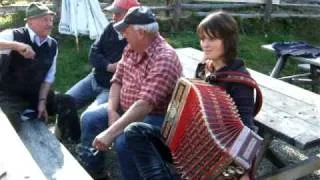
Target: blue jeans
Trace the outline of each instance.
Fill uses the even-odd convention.
[[[91,72],[84,78],[77,83],[65,93],[71,96],[72,96],[75,102],[77,109],[83,108],[91,103],[91,105],[87,108],[93,108],[107,102],[108,101],[109,89],[103,87],[98,84],[95,79],[92,72]]]
[[[82,108],[87,105],[90,104],[86,110],[82,113],[80,118],[81,124],[81,146],[79,154],[83,164],[88,172],[91,173],[100,172],[104,167],[104,154],[100,152],[95,156],[94,156],[92,151],[88,151],[92,147],[92,143],[96,135],[97,135],[108,127],[107,110],[107,105],[109,90],[98,85],[92,73],[89,73],[85,78],[81,80],[77,83],[70,89],[65,93],[73,97],[77,108],[78,109]]]
[[[153,144],[151,139],[156,139],[161,136],[160,129],[162,125],[164,118],[163,116],[147,116],[144,120],[144,122],[140,122],[132,123],[125,128],[124,133],[116,139],[116,147],[120,164],[121,173],[124,180],[155,179],[171,179],[170,174],[164,162],[156,149]]]

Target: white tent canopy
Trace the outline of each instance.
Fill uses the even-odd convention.
[[[59,33],[70,35],[74,35],[77,39],[78,34],[89,35],[90,39],[96,39],[102,33],[104,29],[109,23],[108,19],[107,19],[102,11],[98,0],[62,0],[61,7],[61,17],[59,25]]]

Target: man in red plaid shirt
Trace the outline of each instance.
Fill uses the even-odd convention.
[[[130,152],[127,147],[123,134],[124,128],[132,122],[144,122],[154,126],[161,127],[175,84],[182,73],[182,67],[175,51],[161,36],[158,31],[159,27],[154,14],[151,10],[145,7],[134,7],[129,10],[123,20],[115,24],[114,27],[117,31],[121,32],[128,42],[128,46],[125,49],[122,58],[118,64],[115,74],[111,80],[112,84],[109,97],[108,106],[108,128],[98,135],[93,142],[93,146],[99,150],[106,150],[114,141],[117,152],[122,176],[122,179],[141,179],[135,165]]]

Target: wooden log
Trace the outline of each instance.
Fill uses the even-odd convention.
[[[173,8],[174,6],[173,13],[173,17],[172,15],[173,20],[173,24],[174,23],[172,27],[174,29],[172,30],[177,30],[179,27],[179,20],[182,15],[182,13],[181,0],[174,0],[173,3],[174,3]]]
[[[167,17],[171,16],[170,15],[169,11],[165,11],[165,16]],[[170,4],[170,0],[166,0],[166,6],[168,7]]]
[[[320,18],[320,14],[297,14],[279,13],[274,13],[269,17],[274,18]],[[264,14],[260,13],[229,13],[233,16],[236,17],[240,17],[245,19],[248,18],[263,18],[264,16]],[[201,17],[207,16],[210,12],[198,12],[194,15]]]
[[[259,13],[252,13],[248,14],[242,13],[230,13],[231,15],[235,17],[248,18],[260,18],[264,16],[263,14]],[[198,12],[194,14],[201,17],[202,17],[206,16],[212,12]]]
[[[54,0],[54,2],[56,14],[57,19],[60,19],[61,11],[61,1],[63,0]]]
[[[192,4],[182,3],[181,5],[183,9],[188,10],[193,10],[210,9],[219,9],[224,8],[233,9],[247,7],[258,7],[262,5],[260,4]]]
[[[196,2],[231,2],[250,3],[265,4],[266,2],[266,0],[193,0]],[[280,0],[272,0],[272,4],[279,4],[280,2]]]
[[[171,11],[175,9],[171,6],[148,6],[149,8],[155,11]]]
[[[265,21],[268,22],[270,21],[272,10],[272,0],[266,0],[265,8],[264,11],[265,11],[264,14]]]
[[[282,7],[306,7],[309,8],[307,7],[314,8],[320,8],[320,5],[314,4],[296,4],[286,3],[282,3],[277,6]]]

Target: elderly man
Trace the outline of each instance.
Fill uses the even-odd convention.
[[[54,81],[56,69],[56,60],[58,52],[57,42],[51,37],[49,35],[53,27],[53,17],[55,13],[45,6],[38,3],[32,3],[26,10],[26,26],[21,28],[6,30],[0,33],[0,47],[1,61],[7,61],[7,72],[2,72],[0,88],[0,105],[4,112],[9,118],[16,128],[19,129],[19,122],[20,112],[22,111],[30,105],[34,109],[37,111],[37,117],[47,119],[48,115],[47,107],[51,108],[53,101],[53,94],[49,93],[51,85]]]
[[[107,26],[102,34],[92,45],[89,54],[89,60],[94,69],[84,78],[77,83],[65,93],[73,97],[75,103],[78,109],[82,108],[91,103],[86,110],[84,110],[81,116],[81,146],[79,146],[79,154],[80,162],[93,177],[99,177],[103,176],[104,164],[104,153],[99,153],[94,156],[92,151],[90,149],[95,136],[108,127],[106,121],[108,115],[106,106],[107,104],[110,86],[111,86],[110,81],[116,69],[117,63],[121,58],[123,50],[127,44],[127,42],[123,36],[114,30],[113,24],[122,20],[129,8],[141,5],[137,0],[116,0],[110,5],[104,9],[111,12],[113,21]]]
[[[149,9],[145,7],[135,7],[130,9],[123,20],[113,25],[117,31],[122,32],[123,36],[127,39],[128,45],[125,49],[114,76],[111,81],[111,87],[107,109],[108,115],[109,127],[95,138],[93,145],[97,150],[105,150],[109,148],[114,141],[120,164],[122,179],[141,179],[133,161],[131,153],[128,149],[123,134],[124,128],[131,123],[142,121],[155,126],[160,127],[164,119],[165,113],[177,80],[181,76],[182,70],[181,64],[175,51],[160,35],[158,31],[158,24],[154,13]]]
[[[59,114],[59,120],[58,125],[64,124],[75,129],[63,131],[64,137],[69,137],[73,140],[78,140],[80,136],[80,127],[76,111],[70,97],[63,95],[57,95],[51,90],[51,86],[55,79],[56,66],[56,62],[58,51],[57,42],[49,35],[53,27],[53,18],[55,14],[49,8],[42,4],[38,3],[31,3],[26,10],[26,26],[15,29],[10,29],[0,32],[0,60],[1,64],[0,81],[0,106],[5,114],[6,114],[16,129],[19,130],[20,124],[20,119],[24,120],[29,118],[37,118],[47,120],[49,115]],[[63,116],[64,118],[62,123]]]

